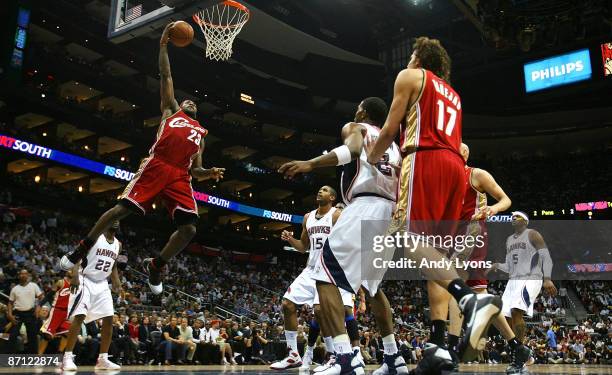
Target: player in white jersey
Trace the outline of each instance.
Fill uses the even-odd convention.
[[[324,244],[333,226],[340,215],[340,211],[332,206],[337,198],[336,190],[329,186],[323,186],[318,190],[317,197],[318,208],[304,215],[300,239],[295,239],[289,231],[283,231],[280,238],[288,242],[294,248],[302,253],[309,251],[307,265],[289,287],[283,297],[282,306],[288,354],[286,358],[271,365],[270,369],[281,370],[302,366],[307,369],[312,362],[312,347],[307,348],[303,361],[297,350],[297,312],[298,306],[307,305],[315,310],[315,316],[318,316],[318,296],[316,290],[316,282],[311,277],[315,264],[321,253]],[[345,305],[353,307],[353,298],[351,293],[346,292],[343,298]],[[314,323],[309,331],[309,337],[316,329]]]
[[[502,312],[508,320],[518,340],[523,343],[526,333],[526,326],[523,315],[533,316],[533,308],[534,302],[543,286],[547,294],[552,296],[556,295],[557,290],[551,279],[553,265],[549,251],[540,233],[535,230],[527,228],[529,221],[528,215],[520,211],[514,211],[512,215],[512,224],[515,232],[507,238],[506,245],[507,250],[505,264],[494,264],[493,267],[509,274],[509,280],[502,298],[503,303]]]
[[[103,319],[101,334],[100,353],[94,369],[117,370],[121,367],[108,359],[108,351],[112,336],[112,321],[114,312],[112,295],[107,280],[111,276],[114,293],[121,293],[121,284],[116,264],[117,257],[121,250],[121,244],[115,236],[120,224],[116,220],[109,229],[97,239],[85,258],[78,262],[72,269],[73,275],[70,285],[71,293],[68,310],[68,318],[72,319],[61,369],[65,371],[76,371],[77,367],[74,362],[74,356],[72,352],[83,323],[88,323],[98,319]]]
[[[385,234],[395,205],[397,185],[396,169],[402,161],[399,148],[393,143],[377,165],[367,163],[367,150],[374,144],[387,113],[387,106],[381,98],[366,98],[358,106],[354,122],[346,124],[342,130],[343,145],[322,156],[306,161],[292,161],[281,166],[279,172],[291,177],[298,173],[305,173],[317,168],[340,165],[344,168],[341,181],[342,195],[347,205],[323,247],[323,251],[315,268],[314,277],[317,283],[322,312],[321,316],[333,337],[336,360],[336,364],[317,374],[325,375],[350,373],[364,374],[364,367],[357,355],[359,348],[351,347],[344,325],[344,312],[338,288],[354,293],[362,286],[367,290],[371,308],[384,338],[385,354],[393,355],[397,363],[397,373],[407,373],[407,368],[396,347],[390,306],[386,297],[378,287],[384,275],[384,269],[371,267],[375,255],[389,260],[393,254],[377,254],[372,251],[362,251],[362,239]],[[362,228],[362,220],[368,220],[367,224]]]

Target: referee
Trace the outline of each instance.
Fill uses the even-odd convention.
[[[39,306],[36,300],[41,300],[44,295],[38,285],[30,281],[30,273],[25,269],[21,269],[18,275],[19,284],[11,289],[7,312],[7,316],[9,320],[13,325],[11,332],[10,339],[11,347],[16,348],[16,340],[19,335],[22,323],[25,324],[27,332],[27,343],[24,353],[33,354],[37,354],[37,334],[38,328],[36,319],[39,313]]]

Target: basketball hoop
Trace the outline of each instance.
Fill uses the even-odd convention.
[[[193,15],[193,19],[200,27],[205,37],[206,43],[206,57],[217,61],[226,60],[232,55],[232,45],[235,38],[245,24],[249,19],[250,13],[247,7],[233,0],[226,0],[207,9],[202,10]]]

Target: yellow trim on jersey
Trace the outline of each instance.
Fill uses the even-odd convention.
[[[405,154],[415,152],[418,145],[417,146],[416,132],[418,124],[420,114],[417,107],[420,100],[423,94],[426,84],[426,74],[425,70],[421,69],[423,76],[419,93],[416,100],[410,107],[406,113],[405,118],[405,122],[406,126],[404,130],[403,138],[402,147],[400,151]]]
[[[399,178],[399,195],[395,212],[393,216],[393,220],[390,227],[394,228],[393,233],[398,230],[405,229],[406,222],[410,207],[409,207],[411,199],[412,193],[413,165],[416,154],[412,153],[403,158]]]

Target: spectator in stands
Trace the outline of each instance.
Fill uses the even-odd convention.
[[[560,303],[562,308],[566,308],[568,307],[568,303],[567,301],[568,297],[568,293],[567,289],[564,284],[562,284],[559,289],[558,298],[559,296]]]
[[[556,335],[553,329],[553,326],[551,325],[548,330],[547,333],[547,340],[548,346],[552,349],[556,349],[557,345],[556,339]]]
[[[218,346],[221,354],[221,364],[224,365],[231,363],[232,364],[236,364],[231,347],[226,341],[227,335],[226,333],[222,334],[220,327],[220,320],[214,320],[208,332],[207,337],[207,342],[213,345]],[[230,359],[230,362],[227,361],[226,357]]]
[[[137,354],[144,351],[146,345],[139,340],[140,332],[140,325],[136,314],[132,314],[130,317],[130,321],[128,324],[129,338],[128,343],[129,349],[128,364],[143,364],[142,360],[137,358]]]
[[[181,319],[181,323],[179,327],[180,335],[179,337],[181,342],[179,349],[179,361],[183,361],[187,358],[187,363],[192,363],[196,348],[196,345],[193,341],[193,331],[192,327],[188,325],[188,318],[185,317]]]
[[[141,345],[141,350],[149,356],[153,356],[152,349],[152,340],[151,333],[154,328],[150,323],[150,319],[149,316],[144,316],[141,320],[138,329],[138,340]]]
[[[200,364],[204,362],[202,358],[203,350],[204,346],[206,343],[207,331],[204,327],[204,317],[200,317],[195,320],[193,329],[192,330],[192,337],[191,341],[196,345],[194,350],[196,361],[195,359],[195,364]]]
[[[24,347],[24,353],[32,354],[36,354],[38,349],[37,336],[39,326],[37,322],[37,318],[40,312],[40,308],[37,302],[45,296],[38,285],[30,281],[30,275],[27,269],[23,269],[19,271],[19,284],[11,289],[7,311],[8,320],[12,323],[12,327],[10,337],[11,347],[17,347],[17,340],[22,324],[25,325],[27,333],[27,343]]]
[[[172,316],[169,324],[163,327],[160,345],[160,350],[164,352],[164,365],[170,365],[173,356],[173,352],[176,352],[179,344],[181,344],[180,338],[180,331],[177,325],[177,318],[174,316]]]

